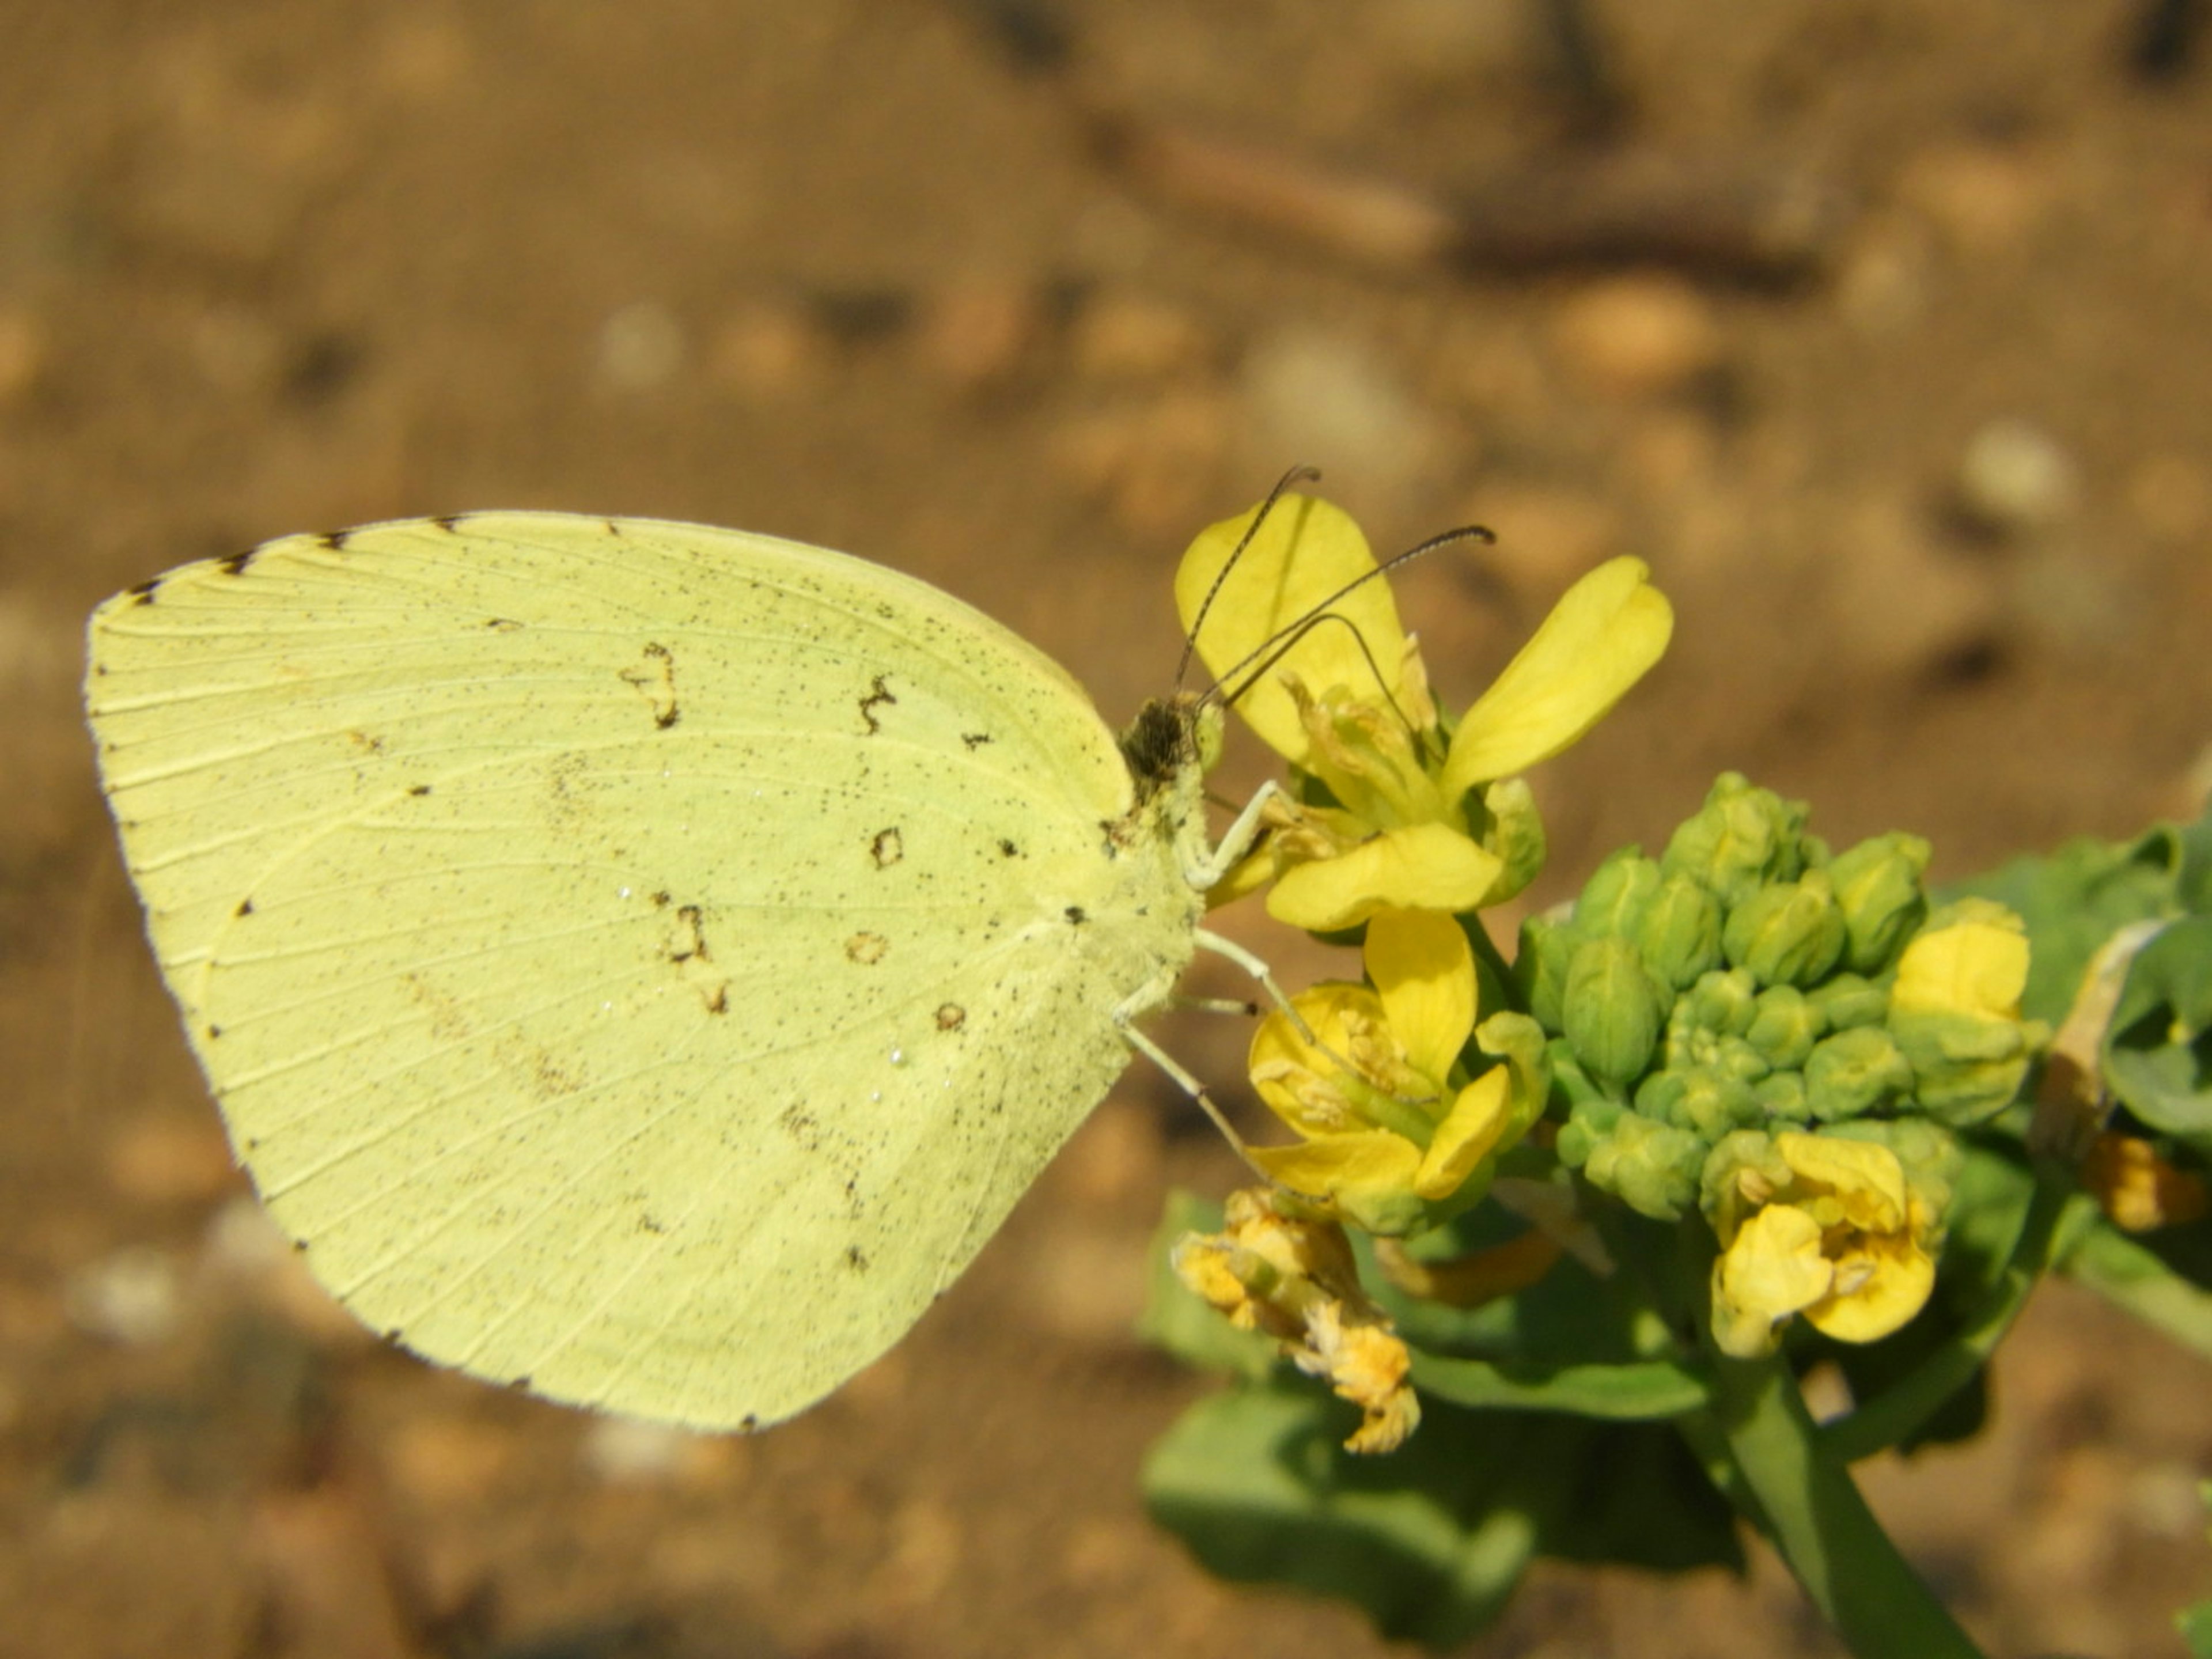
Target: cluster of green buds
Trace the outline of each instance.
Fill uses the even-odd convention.
[[[1986,1121],[2014,1100],[2045,1031],[2020,1015],[2028,947],[2019,918],[1983,899],[1932,908],[1922,881],[1929,849],[1915,836],[1887,834],[1835,854],[1806,829],[1806,809],[1729,773],[1656,860],[1628,849],[1599,867],[1567,914],[1526,923],[1515,969],[1530,1012],[1547,1034],[1554,1101],[1566,1109],[1556,1149],[1589,1182],[1643,1214],[1669,1222],[1701,1210],[1719,1240],[1713,1327],[1723,1349],[1747,1357],[1769,1351],[1793,1315],[1846,1340],[1872,1340],[1905,1323],[1926,1300],[1960,1156],[1950,1131]]]

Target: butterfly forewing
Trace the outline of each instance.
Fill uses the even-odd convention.
[[[88,693],[106,787],[160,960],[243,1163],[319,1277],[366,1320],[431,1358],[566,1400],[710,1426],[771,1421],[808,1404],[893,1341],[970,1256],[1124,1063],[1115,1008],[1170,981],[1188,957],[1197,907],[1164,837],[1115,839],[1133,806],[1128,770],[1080,689],[1018,637],[927,586],[844,556],[733,532],[543,514],[484,514],[272,543],[247,558],[194,565],[110,602],[94,618]]]

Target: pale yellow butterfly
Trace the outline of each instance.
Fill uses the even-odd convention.
[[[1214,849],[1206,839],[1199,701],[1151,704],[1121,742],[1054,663],[979,612],[921,582],[846,555],[759,535],[657,521],[510,512],[378,525],[185,567],[107,601],[91,619],[87,696],[104,781],[158,959],[244,1165],[319,1279],[364,1321],[430,1359],[564,1401],[706,1428],[757,1427],[804,1409],[890,1346],[963,1269],[1126,1064],[1135,1018],[1164,1005],[1198,943],[1249,957],[1199,928],[1205,890],[1252,836],[1258,801]]]

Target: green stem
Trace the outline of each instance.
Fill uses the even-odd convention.
[[[1916,1659],[1981,1659],[1980,1651],[1917,1575],[1869,1509],[1844,1464],[1823,1442],[1786,1365],[1778,1358],[1749,1361],[1716,1358],[1713,1414],[1734,1466],[1757,1501],[1768,1536],[1816,1606],[1854,1654],[1866,1659],[1911,1654]]]
[[[1826,1452],[1846,1464],[1905,1441],[1986,1363],[2055,1258],[2069,1199],[2087,1204],[2068,1172],[2055,1165],[2039,1164],[2030,1202],[2005,1265],[1975,1312],[1955,1334],[1904,1376],[1844,1417],[1826,1425],[1820,1431]]]

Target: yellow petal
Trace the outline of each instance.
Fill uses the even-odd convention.
[[[1175,580],[1178,611],[1187,631],[1198,623],[1200,606],[1206,607],[1195,636],[1199,655],[1216,676],[1251,672],[1254,659],[1341,588],[1376,569],[1366,538],[1346,514],[1316,497],[1283,495],[1224,578],[1222,574],[1259,508],[1203,530],[1187,550]],[[1279,676],[1292,670],[1316,696],[1341,686],[1362,700],[1386,702],[1396,693],[1406,640],[1387,581],[1378,577],[1363,583],[1329,610],[1352,625],[1314,625],[1246,689],[1240,673],[1236,708],[1262,740],[1294,763],[1305,763],[1308,735]]]
[[[1253,1163],[1278,1184],[1305,1198],[1327,1204],[1369,1230],[1401,1231],[1422,1208],[1411,1188],[1421,1158],[1421,1149],[1403,1137],[1379,1128],[1319,1137],[1284,1146],[1250,1148]]]
[[[1394,1033],[1414,1068],[1439,1083],[1446,1079],[1474,1027],[1476,1011],[1476,981],[1472,952],[1464,932],[1451,915],[1435,911],[1389,909],[1377,913],[1370,921],[1362,959]]]
[[[1886,1337],[1909,1322],[1926,1303],[1936,1280],[1936,1262],[1907,1234],[1899,1233],[1866,1239],[1834,1265],[1838,1292],[1805,1309],[1807,1321],[1828,1336],[1844,1341],[1866,1344]]]
[[[1325,981],[1293,996],[1292,1006],[1316,1041],[1310,1042],[1283,1010],[1272,1010],[1255,1030],[1248,1059],[1248,1069],[1262,1101],[1288,1126],[1304,1135],[1345,1131],[1360,1121],[1346,1093],[1341,1059],[1352,1046],[1346,1032],[1354,1023],[1382,1024],[1386,1018],[1382,1005],[1368,987]]]
[[[1893,1007],[1909,1010],[1936,1009],[2017,1018],[2028,972],[2030,943],[2017,928],[1966,920],[1922,933],[1908,945],[1900,959],[1892,997]]]
[[[1485,1158],[1497,1148],[1510,1122],[1512,1068],[1501,1064],[1462,1091],[1430,1144],[1413,1181],[1413,1191],[1423,1199],[1437,1201],[1454,1195]]]
[[[1774,1322],[1796,1313],[1827,1296],[1833,1282],[1833,1269],[1822,1253],[1822,1232],[1815,1220],[1795,1206],[1776,1204],[1763,1208],[1741,1228],[1718,1265],[1717,1278],[1722,1297],[1732,1311]]]
[[[1877,1143],[1789,1131],[1775,1137],[1774,1147],[1800,1183],[1832,1193],[1844,1215],[1854,1226],[1869,1231],[1892,1232],[1904,1226],[1909,1212],[1905,1184],[1901,1164],[1893,1151]]]
[[[1448,799],[1455,799],[1474,785],[1516,774],[1572,744],[1660,659],[1672,634],[1673,613],[1668,599],[1648,582],[1648,568],[1639,560],[1622,556],[1586,574],[1564,596],[1535,635],[1470,709],[1455,732],[1442,781]]]
[[[1311,932],[1334,932],[1356,925],[1385,908],[1421,909],[1455,913],[1478,908],[1504,868],[1502,861],[1458,830],[1433,822],[1387,831],[1337,857],[1296,866],[1284,874],[1269,891],[1266,908],[1276,919]]]

